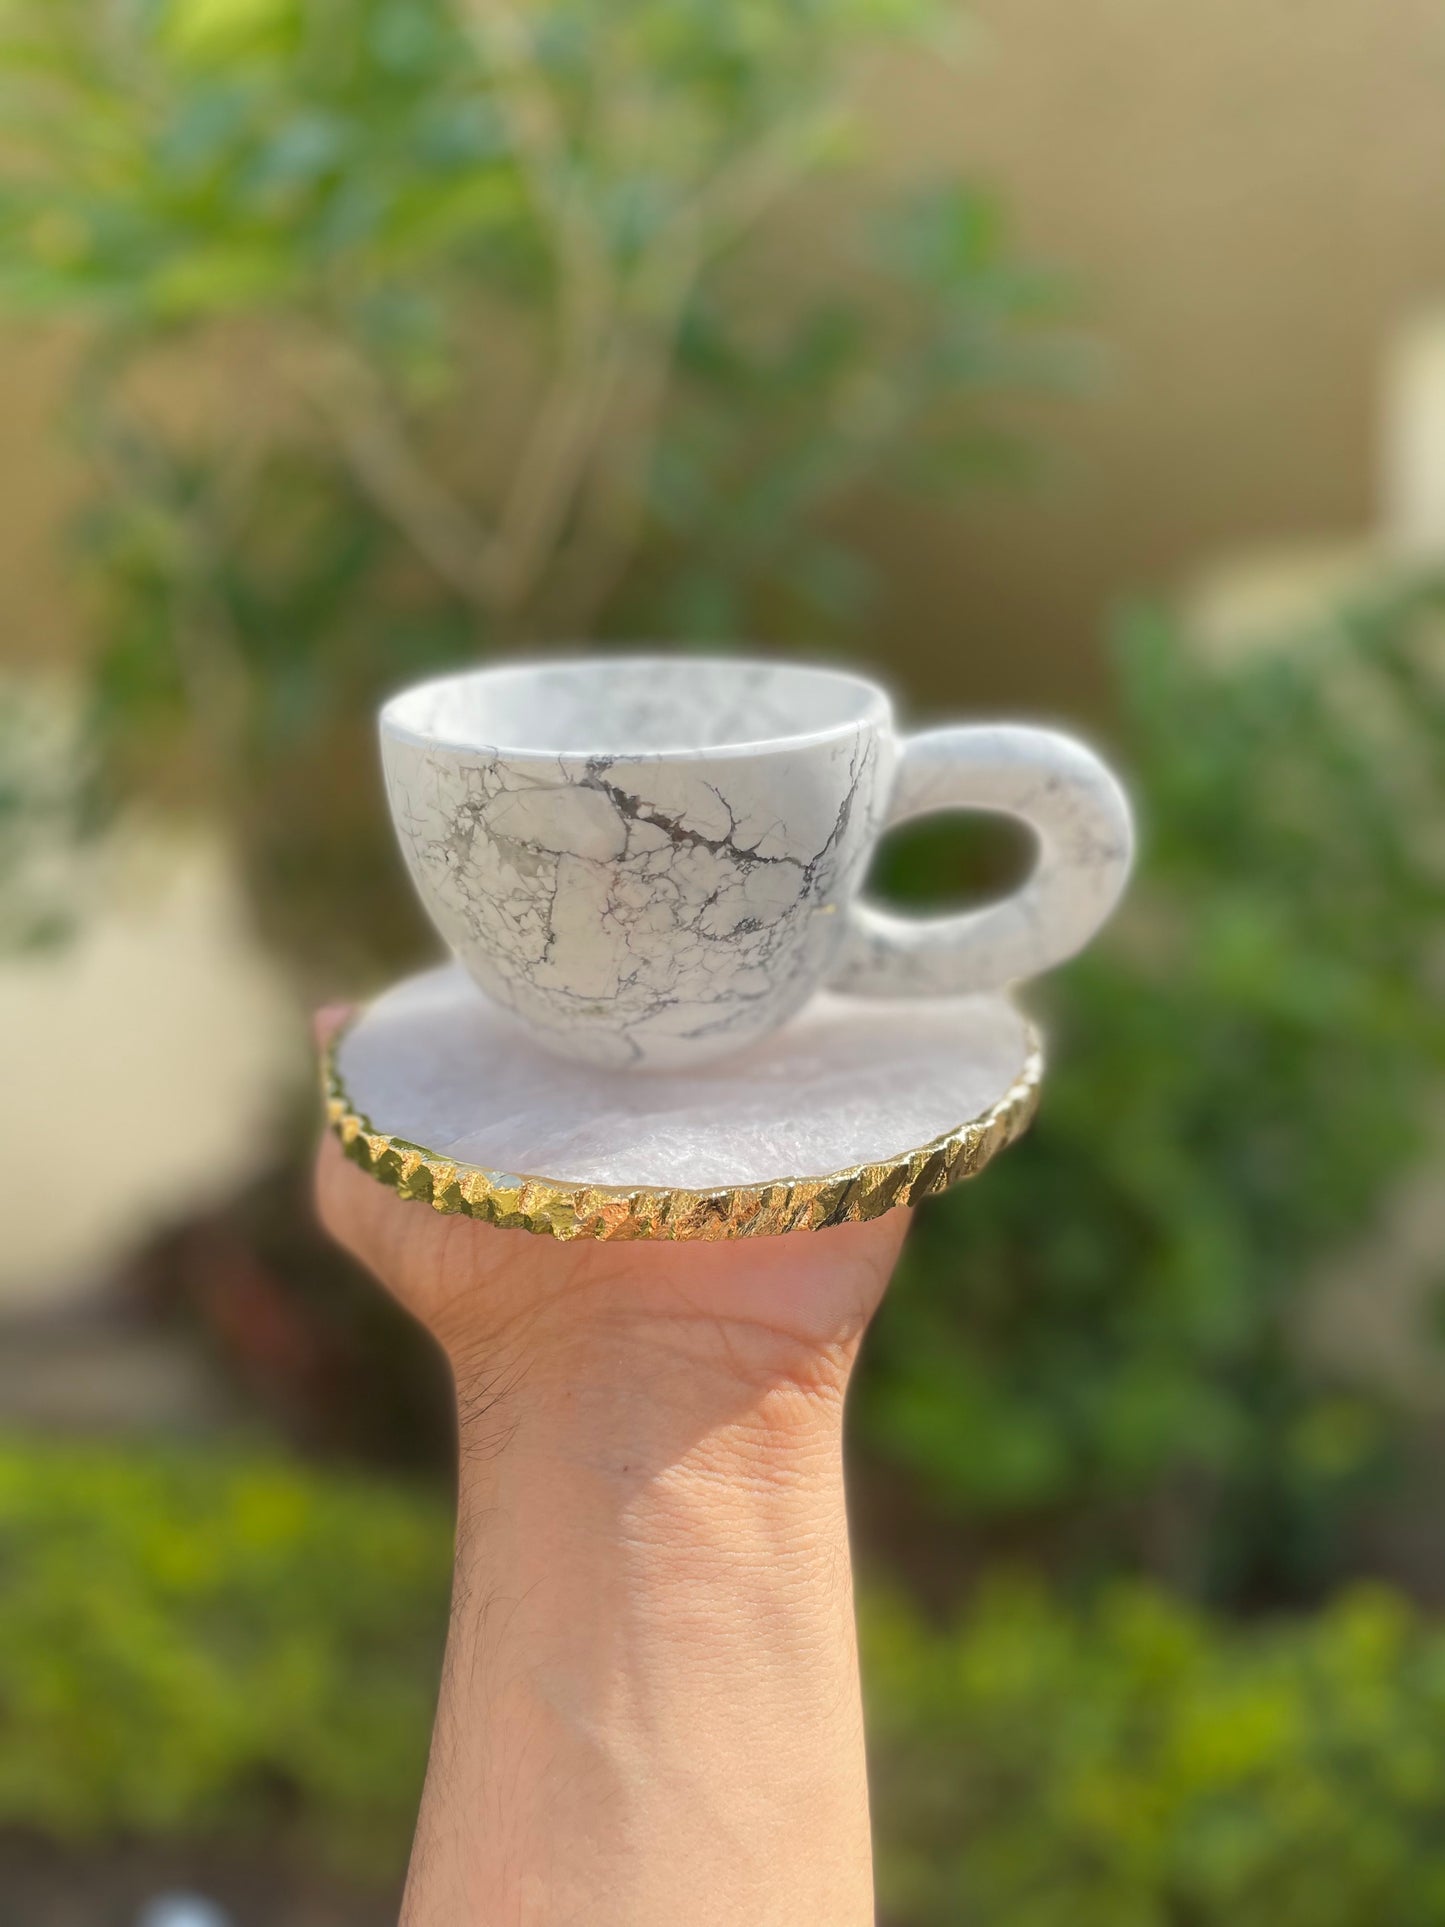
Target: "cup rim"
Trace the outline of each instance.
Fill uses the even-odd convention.
[[[718,655],[696,656],[646,651],[626,654],[514,661],[449,672],[411,684],[385,698],[378,715],[380,734],[425,750],[470,756],[483,751],[510,759],[584,763],[599,758],[653,761],[736,758],[792,751],[844,737],[866,726],[889,728],[894,716],[887,690],[872,678],[830,665],[783,657]],[[596,674],[618,668],[673,671],[701,665],[741,670],[784,669],[851,686],[859,698],[856,712],[839,721],[810,729],[708,745],[682,743],[648,749],[615,743],[563,749],[532,743],[514,743],[496,738],[450,736],[441,731],[421,728],[404,718],[404,708],[426,694],[456,684],[482,682],[562,670]]]

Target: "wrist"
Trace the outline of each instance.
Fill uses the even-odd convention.
[[[777,1742],[739,1716],[732,1697],[770,1678],[769,1702],[786,1701],[798,1735],[817,1735],[855,1690],[850,1569],[842,1460],[842,1395],[815,1382],[770,1384],[760,1397],[751,1380],[715,1363],[630,1339],[627,1348],[594,1346],[585,1363],[563,1370],[553,1355],[499,1381],[494,1372],[459,1379],[458,1593],[475,1636],[472,1657],[494,1678],[511,1677],[510,1712],[548,1732],[584,1731],[607,1752],[634,1739],[628,1720],[597,1715],[613,1688],[619,1649],[641,1680],[669,1681],[665,1773],[684,1777],[701,1768],[699,1730],[710,1731],[709,1774],[735,1748],[728,1776],[756,1768],[759,1748]]]
[[[398,1297],[417,1308],[449,1354],[459,1386],[497,1375],[499,1358],[553,1381],[586,1383],[612,1354],[650,1371],[658,1362],[729,1375],[760,1393],[816,1390],[825,1400],[842,1395],[865,1328],[892,1271],[908,1214],[898,1212],[878,1221],[789,1237],[711,1243],[555,1244],[549,1239],[473,1226],[453,1241],[454,1260],[421,1276],[393,1280]]]
[[[647,1302],[632,1271],[624,1295],[549,1301],[523,1318],[474,1324],[450,1345],[458,1398],[460,1454],[456,1587],[439,1744],[449,1781],[509,1789],[510,1831],[536,1841],[556,1917],[632,1924],[676,1918],[676,1895],[658,1887],[657,1861],[628,1843],[667,1841],[666,1865],[686,1867],[700,1901],[720,1919],[862,1920],[869,1910],[868,1827],[842,1466],[842,1410],[854,1343],[828,1344],[765,1321],[717,1319]],[[467,1875],[469,1918],[513,1917],[504,1844],[484,1832]],[[824,1862],[808,1844],[821,1828],[844,1845]]]
[[[462,1476],[494,1483],[520,1474],[625,1488],[692,1477],[787,1493],[839,1476],[844,1401],[855,1348],[819,1352],[755,1328],[731,1330],[717,1321],[646,1320],[633,1311],[616,1320],[574,1324],[566,1334],[515,1333],[452,1349]]]
[[[503,1647],[525,1654],[523,1700],[580,1710],[606,1682],[619,1640],[656,1676],[746,1680],[790,1654],[802,1706],[816,1682],[800,1654],[851,1653],[852,1611],[842,1459],[842,1395],[815,1382],[771,1384],[763,1392],[730,1369],[653,1342],[639,1350],[634,1334],[626,1347],[593,1345],[585,1362],[564,1369],[555,1355],[459,1379],[458,1571],[461,1595],[480,1605],[477,1628],[482,1650],[496,1663]],[[691,1741],[679,1727],[680,1763]]]
[[[713,1644],[745,1600],[754,1623],[815,1615],[820,1601],[836,1601],[836,1574],[848,1544],[842,1466],[843,1378],[740,1372],[730,1356],[671,1331],[642,1333],[633,1323],[624,1334],[577,1331],[575,1344],[500,1358],[459,1374],[459,1553],[481,1581],[500,1568],[522,1576],[534,1625],[556,1610],[559,1626],[574,1627],[580,1597],[606,1619],[638,1615],[659,1625],[679,1614],[711,1619]]]

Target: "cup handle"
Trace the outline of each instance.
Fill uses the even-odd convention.
[[[985,992],[1039,974],[1078,952],[1102,926],[1123,892],[1132,860],[1133,834],[1129,803],[1119,782],[1093,752],[1066,734],[1027,726],[985,725],[942,728],[904,741],[885,827],[945,809],[973,809],[1011,814],[1031,827],[1039,843],[1036,865],[1017,893],[997,903],[955,915],[923,919],[899,917],[864,902],[854,903],[832,987],[852,993],[911,996]]]

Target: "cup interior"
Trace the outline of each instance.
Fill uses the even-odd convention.
[[[740,752],[822,738],[890,719],[888,699],[878,686],[859,676],[805,665],[725,658],[627,656],[487,669],[438,678],[401,692],[382,708],[382,730],[431,746],[492,750],[518,756],[609,756]]]

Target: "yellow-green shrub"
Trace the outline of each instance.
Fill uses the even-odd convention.
[[[927,1630],[908,1609],[875,1601],[864,1618],[885,1919],[902,1927],[1387,1927],[1434,1927],[1445,1920],[1445,1637],[1384,1589],[1352,1591],[1314,1618],[1229,1626],[1141,1586],[1112,1591],[1084,1612],[1070,1612],[1029,1586],[992,1586],[952,1630]]]
[[[1237,1624],[1138,1586],[1075,1609],[1025,1584],[994,1584],[946,1631],[886,1597],[866,1599],[862,1618],[884,1914],[891,1927],[1432,1927],[1445,1922],[1445,1633],[1381,1589],[1351,1593],[1315,1618]],[[79,1842],[130,1834],[237,1841],[264,1836],[389,1876],[403,1861],[419,1789],[444,1623],[450,1544],[449,1510],[437,1494],[203,1448],[159,1451],[13,1442],[0,1445],[0,1825]]]
[[[419,1790],[444,1623],[450,1552],[450,1517],[436,1495],[206,1450],[146,1452],[11,1443],[0,1448],[0,1824],[71,1839],[125,1833],[238,1835],[290,1827],[351,1863],[390,1871],[404,1855]]]

